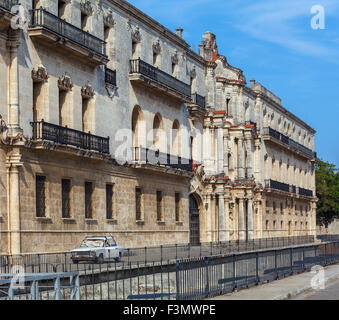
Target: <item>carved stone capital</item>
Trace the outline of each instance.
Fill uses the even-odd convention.
[[[94,90],[90,84],[88,84],[84,86],[81,89],[81,93],[82,97],[89,99],[92,99],[93,98],[95,94]]]
[[[106,13],[103,17],[104,25],[110,27],[110,28],[114,28],[115,24],[115,21],[114,21],[111,8],[110,7]]]
[[[39,66],[38,66],[37,70],[33,69],[31,73],[31,75],[34,83],[35,82],[47,82],[49,77],[48,73],[47,72],[45,67],[41,65]]]
[[[80,9],[82,13],[88,15],[86,16],[91,16],[93,13],[93,9],[91,4],[90,1],[86,0],[84,0],[80,2]]]
[[[66,73],[61,77],[59,77],[58,82],[58,86],[61,90],[70,91],[71,91],[73,87],[73,83],[71,82],[70,75],[69,77]]]
[[[160,54],[161,50],[161,46],[159,38],[154,44],[153,42],[152,49],[153,47],[153,52],[157,54]]]

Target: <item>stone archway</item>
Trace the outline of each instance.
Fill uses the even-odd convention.
[[[193,245],[199,245],[200,243],[200,214],[199,203],[195,195],[191,194],[189,197],[189,218],[190,238],[190,244]]]

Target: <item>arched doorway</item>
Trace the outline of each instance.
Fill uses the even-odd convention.
[[[195,197],[191,194],[189,197],[189,216],[190,236],[190,244],[193,245],[199,245],[200,243],[200,233],[199,212],[199,206],[197,201]]]

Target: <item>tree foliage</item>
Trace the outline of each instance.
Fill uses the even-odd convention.
[[[316,194],[318,198],[317,207],[317,225],[325,225],[326,228],[334,219],[339,218],[339,169],[334,165],[323,161],[318,158],[315,165],[316,175]]]

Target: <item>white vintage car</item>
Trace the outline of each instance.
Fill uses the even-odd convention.
[[[79,248],[75,249],[71,251],[71,258],[74,264],[80,261],[84,261],[86,262],[90,261],[96,263],[102,263],[106,261],[110,261],[114,260],[118,262],[124,253],[124,247],[119,246],[115,239],[111,236],[102,236],[98,237],[86,237],[82,242]]]

